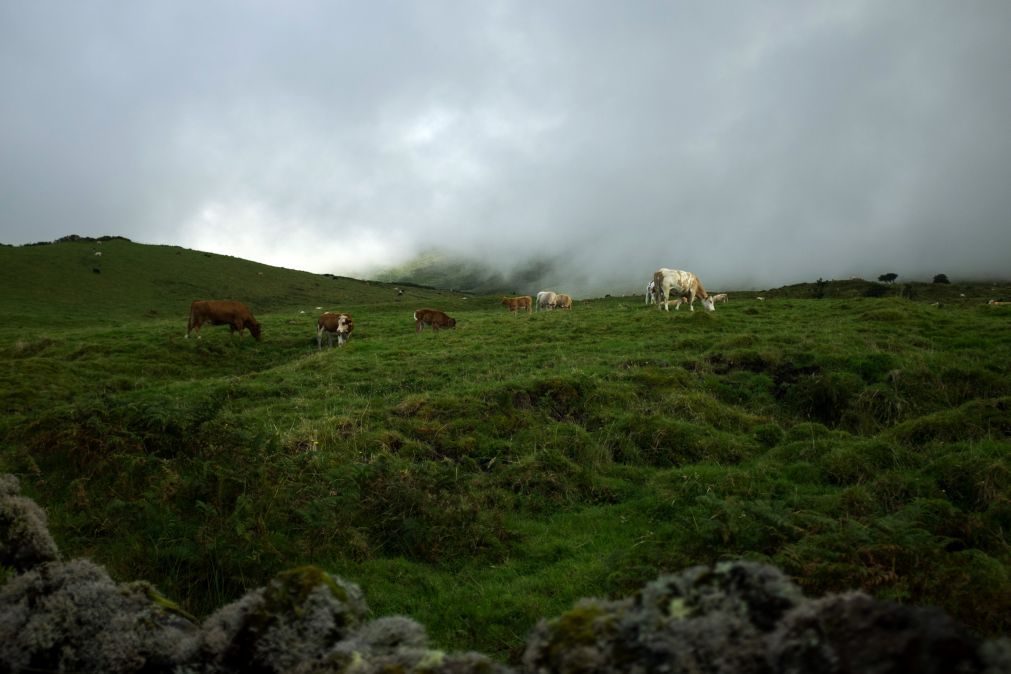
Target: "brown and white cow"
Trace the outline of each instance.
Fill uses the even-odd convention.
[[[231,333],[239,332],[241,334],[244,329],[248,328],[251,335],[259,342],[261,334],[261,325],[255,319],[246,305],[238,301],[224,300],[196,300],[191,303],[186,336],[188,338],[191,331],[195,331],[199,340],[201,324],[208,323],[214,325],[229,325]]]
[[[552,291],[541,291],[537,293],[536,300],[537,310],[539,311],[543,309],[554,309],[556,305],[557,294]]]
[[[532,300],[530,296],[518,296],[514,297],[502,297],[502,305],[506,307],[512,312],[517,312],[521,310],[526,309],[528,313],[532,311]]]
[[[560,293],[556,295],[555,308],[560,309],[572,309],[572,299],[570,295]]]
[[[437,331],[441,328],[456,328],[456,320],[439,310],[431,309],[419,309],[414,312],[414,318],[416,325],[416,332],[420,332],[427,325],[432,327],[433,331]]]
[[[702,299],[704,308],[710,311],[715,311],[714,302],[705,290],[701,282],[693,273],[685,271],[665,268],[660,268],[654,274],[654,280],[658,291],[663,300],[664,309],[669,311],[669,299],[673,290],[676,294],[677,300],[675,309],[678,310],[683,302],[683,295],[687,294],[689,307],[694,312],[693,304],[696,297]],[[660,301],[658,297],[657,307],[660,308]]]
[[[350,314],[343,312],[325,312],[318,318],[317,325],[317,337],[318,347],[321,351],[324,332],[327,335],[329,347],[333,348],[333,339],[336,334],[338,343],[338,347],[342,347],[348,340],[354,327],[354,323]]]

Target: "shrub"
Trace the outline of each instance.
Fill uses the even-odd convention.
[[[754,437],[763,447],[770,448],[775,446],[781,442],[785,437],[785,433],[779,425],[772,423],[757,426],[754,432]]]
[[[855,374],[830,372],[802,378],[789,387],[784,401],[799,415],[804,418],[818,421],[830,426],[837,425],[849,406],[852,398],[863,388],[863,382]]]
[[[885,285],[870,283],[865,289],[862,296],[871,298],[882,297],[888,294],[889,290]]]

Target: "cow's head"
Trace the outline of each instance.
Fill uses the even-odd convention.
[[[449,317],[448,316],[447,325],[447,326],[452,328],[455,329],[457,323],[456,319]]]
[[[705,309],[711,312],[715,312],[715,305],[712,296],[704,298],[702,302]]]
[[[251,319],[248,323],[247,327],[248,327],[251,335],[258,341],[260,340],[261,336],[261,327],[260,323],[256,321]]]
[[[337,330],[338,344],[339,346],[343,346],[349,338],[354,326],[353,321],[350,316],[345,315],[341,315],[338,320]]]

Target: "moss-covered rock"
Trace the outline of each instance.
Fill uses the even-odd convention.
[[[188,660],[194,651],[197,626],[174,611],[167,610],[149,598],[152,589],[147,583],[115,584],[102,568],[86,560],[73,560],[69,562],[48,562],[14,577],[0,587],[0,671],[129,672],[169,672],[176,663]]]
[[[48,530],[45,512],[33,501],[20,495],[19,483],[16,477],[10,474],[0,475],[0,566],[10,567],[18,571],[25,571],[39,564],[59,559],[59,551]]]
[[[362,622],[368,610],[359,587],[328,574],[318,567],[307,566],[280,573],[265,587],[252,592],[216,612],[204,622],[200,649],[202,658],[213,666],[214,671],[229,672],[287,672],[301,662],[318,660]]]
[[[573,610],[556,619],[539,623],[529,640],[523,663],[534,672],[621,672],[638,671],[767,673],[763,639],[783,614],[803,600],[799,589],[774,568],[746,562],[691,568],[677,575],[662,577],[643,588],[634,598],[618,601],[583,600]]]
[[[991,674],[1010,671],[1011,645],[1005,640],[984,643],[939,610],[907,607],[874,599],[861,593],[833,595],[820,600],[805,600],[797,586],[775,568],[748,562],[734,562],[692,569],[651,582],[633,598],[617,601],[584,600],[558,618],[540,623],[529,639],[523,662],[529,672],[586,673],[650,672],[728,674],[873,673],[877,674],[967,672]]]

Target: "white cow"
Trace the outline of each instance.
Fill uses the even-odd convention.
[[[546,309],[554,309],[557,301],[557,294],[552,291],[541,291],[537,293],[536,302],[537,310]]]
[[[676,307],[677,311],[684,300],[683,296],[687,296],[687,301],[691,310],[694,311],[693,303],[696,297],[701,299],[706,310],[715,311],[713,299],[708,295],[699,279],[692,272],[665,268],[660,268],[654,274],[654,281],[658,291],[662,296],[665,310],[669,311],[669,299],[673,290],[677,298]],[[660,301],[658,297],[658,310],[660,307]]]
[[[719,302],[724,303],[728,301],[728,293],[720,293],[712,296],[713,302]]]

